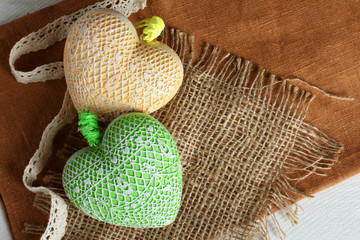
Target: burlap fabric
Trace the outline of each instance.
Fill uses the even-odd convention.
[[[184,65],[184,83],[174,99],[164,107],[152,115],[158,119],[168,128],[177,142],[183,166],[184,176],[184,185],[182,205],[175,223],[165,228],[151,229],[131,229],[102,223],[86,216],[72,205],[65,196],[61,188],[52,187],[52,191],[70,205],[67,210],[67,216],[58,214],[63,210],[52,201],[49,223],[62,221],[67,218],[64,239],[245,239],[249,239],[255,236],[267,237],[267,223],[259,219],[265,214],[272,214],[271,207],[285,208],[290,220],[296,222],[296,213],[287,206],[295,202],[290,194],[300,193],[290,185],[290,180],[299,180],[308,175],[330,167],[337,157],[341,147],[338,143],[309,125],[303,122],[308,107],[313,98],[311,94],[287,82],[277,79],[274,75],[246,60],[223,52],[217,48],[206,45],[198,61],[193,62],[193,38],[182,32],[171,29],[165,31],[161,40],[166,43],[178,53]],[[67,123],[72,116],[67,95],[63,109],[55,122],[57,127]],[[71,153],[83,146],[70,141],[66,143],[64,152],[59,154],[65,156],[59,160],[65,162]],[[35,205],[44,209],[42,197],[38,197]],[[27,225],[26,230],[30,232],[37,232],[35,225]],[[290,179],[298,171],[303,172],[301,177]],[[82,138],[76,133],[77,139]],[[54,235],[59,230],[55,228]],[[48,226],[46,231],[51,233]]]
[[[264,64],[274,72],[282,74],[289,74],[294,73],[318,85],[341,93],[345,95],[353,95],[358,86],[352,83],[356,75],[359,57],[356,45],[352,44],[358,30],[356,22],[351,22],[357,7],[349,2],[343,4],[320,1],[312,6],[306,6],[300,3],[284,4],[279,9],[276,3],[266,3],[266,14],[260,10],[264,8],[264,3],[255,5],[245,1],[240,9],[234,2],[222,10],[218,7],[216,14],[220,18],[216,21],[210,21],[208,17],[219,4],[214,3],[212,7],[204,2],[197,3],[196,9],[189,1],[177,2],[150,4],[146,11],[140,13],[136,16],[147,16],[160,12],[164,15],[167,22],[195,35],[201,40],[205,39],[237,54],[241,54]],[[342,164],[338,164],[326,179],[313,175],[297,185],[309,192],[317,191],[351,175],[358,171],[358,164],[354,160],[358,154],[358,141],[354,141],[358,127],[355,120],[359,113],[356,109],[360,103],[347,103],[332,101],[321,97],[316,99],[310,109],[307,120],[325,130],[345,142],[347,150],[341,159]],[[19,155],[14,152],[15,159],[22,159],[19,163],[14,162],[4,165],[3,169],[15,169],[14,174],[10,174],[11,178],[21,174],[25,161],[31,152],[37,148],[39,137],[43,127],[54,115],[59,105],[59,100],[63,96],[64,86],[63,82],[58,81],[41,85],[32,85],[22,86],[18,84],[12,84],[14,80],[9,76],[7,67],[2,69],[2,76],[7,79],[7,89],[14,85],[21,100],[27,99],[22,105],[18,101],[4,92],[3,96],[9,98],[9,103],[14,99],[17,109],[33,109],[32,116],[28,111],[20,112],[15,116],[12,111],[7,111],[8,118],[21,120],[28,118],[39,121],[39,129],[22,123],[26,139],[30,136],[36,136],[33,142],[27,140],[23,144],[20,137],[16,137],[20,149],[26,149],[26,154]],[[11,187],[1,189],[6,204],[6,210],[10,213],[9,218],[17,239],[39,238],[36,236],[23,234],[18,230],[22,219],[38,218],[37,210],[30,212],[28,197],[24,198],[19,197],[10,200],[10,196],[25,196],[26,192],[20,188],[18,183],[14,184],[7,181],[7,185]],[[81,4],[71,4],[69,0],[64,3],[41,13],[42,20],[33,21],[35,16],[40,20],[40,15],[36,14],[2,29],[2,33],[16,33],[2,36],[9,36],[9,40],[3,40],[4,56],[9,53],[7,49],[26,32],[33,31],[54,18],[50,14],[61,14],[69,13],[70,9],[75,10]],[[48,60],[52,61],[58,56],[56,60],[60,60],[61,46],[54,49],[58,51],[53,57],[43,54],[39,54],[40,58],[31,64],[33,57],[22,59],[21,64],[29,69],[33,66]],[[187,9],[193,9],[183,17],[179,16],[171,16],[173,11],[168,10],[170,5],[182,13]],[[9,123],[5,133],[10,140],[12,136],[19,136],[8,126],[13,126]],[[236,18],[235,11],[241,9],[248,9],[238,12],[243,18],[250,21],[232,21]],[[2,153],[9,152],[11,140],[4,148]],[[321,14],[315,10],[322,5],[326,11]],[[222,28],[227,21],[234,24],[225,29]],[[35,99],[27,95],[28,91],[36,95]],[[25,24],[26,19],[32,19],[31,24]],[[40,110],[36,112],[34,106],[40,105]],[[295,26],[293,21],[295,17],[299,24]],[[265,29],[272,29],[268,35]],[[236,46],[235,41],[243,44]],[[189,24],[194,20],[198,24]],[[6,153],[2,159],[8,159]],[[297,34],[303,30],[301,36]],[[2,171],[4,176],[10,177]],[[283,11],[287,14],[278,14]],[[256,18],[258,22],[251,21]],[[25,30],[26,25],[30,30]],[[43,95],[44,92],[52,93]],[[15,26],[18,30],[12,30]],[[315,28],[317,33],[313,35]],[[195,48],[196,52],[201,48]],[[297,51],[293,49],[305,49]]]

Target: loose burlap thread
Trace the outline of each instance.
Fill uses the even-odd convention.
[[[184,173],[183,198],[179,214],[173,224],[165,228],[151,229],[133,229],[102,223],[87,216],[75,208],[66,197],[61,187],[61,175],[57,173],[48,175],[50,191],[37,191],[52,195],[51,205],[48,196],[41,194],[37,195],[34,206],[50,213],[49,225],[45,228],[27,224],[24,230],[30,233],[39,233],[46,230],[42,238],[57,239],[62,236],[66,239],[235,239],[268,238],[267,221],[263,216],[268,215],[273,216],[273,208],[284,209],[290,221],[297,223],[297,213],[288,206],[294,202],[293,194],[303,194],[295,188],[294,184],[312,174],[323,174],[336,160],[342,146],[319,130],[303,121],[307,110],[314,96],[308,92],[279,79],[274,75],[246,60],[224,52],[217,48],[206,44],[200,57],[196,62],[193,58],[193,38],[184,33],[174,29],[167,29],[160,40],[166,43],[178,53],[184,65],[184,82],[174,99],[152,115],[166,126],[176,140],[180,154]],[[33,157],[33,162],[43,158],[45,165],[48,160],[38,155],[50,151],[52,140],[57,131],[74,120],[76,116],[69,95],[66,94],[62,110],[45,132],[38,154]],[[83,145],[72,144],[72,137],[78,140],[82,137],[74,129],[70,135],[66,145],[58,154],[66,161],[67,157]],[[25,169],[24,180],[30,186],[40,170],[34,176],[29,168]],[[285,237],[275,218],[274,222],[281,237]],[[62,221],[61,229],[52,227]]]

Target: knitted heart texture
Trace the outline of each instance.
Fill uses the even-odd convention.
[[[69,158],[63,170],[63,186],[68,197],[74,205],[88,215],[98,220],[113,224],[138,228],[150,228],[161,227],[171,224],[174,220],[179,210],[182,192],[182,169],[175,143],[167,129],[155,119],[144,113],[129,113],[120,116],[111,122],[105,131],[102,141],[98,146],[85,148],[78,151]]]
[[[129,112],[139,112],[150,113],[156,111],[172,99],[180,87],[183,79],[183,66],[177,54],[167,45],[157,41],[147,42],[140,40],[133,24],[125,17],[116,11],[108,9],[98,9],[87,13],[76,21],[69,33],[65,44],[64,57],[64,68],[66,81],[70,95],[76,109],[81,110],[86,108],[101,120],[112,120],[121,114]]]

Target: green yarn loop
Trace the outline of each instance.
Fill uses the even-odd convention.
[[[85,108],[83,111],[78,111],[79,116],[79,120],[78,124],[81,132],[84,137],[88,142],[90,146],[97,146],[100,142],[100,132],[96,116],[88,111],[89,110]]]

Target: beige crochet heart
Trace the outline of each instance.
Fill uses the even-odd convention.
[[[65,46],[64,59],[65,76],[70,95],[76,109],[81,110],[86,108],[103,120],[111,120],[121,114],[130,111],[138,111],[150,113],[164,106],[177,92],[182,82],[183,76],[183,66],[178,56],[171,48],[164,44],[156,41],[147,43],[139,39],[135,28],[129,20],[118,12],[107,9],[101,9],[87,13],[76,22],[69,33]]]

